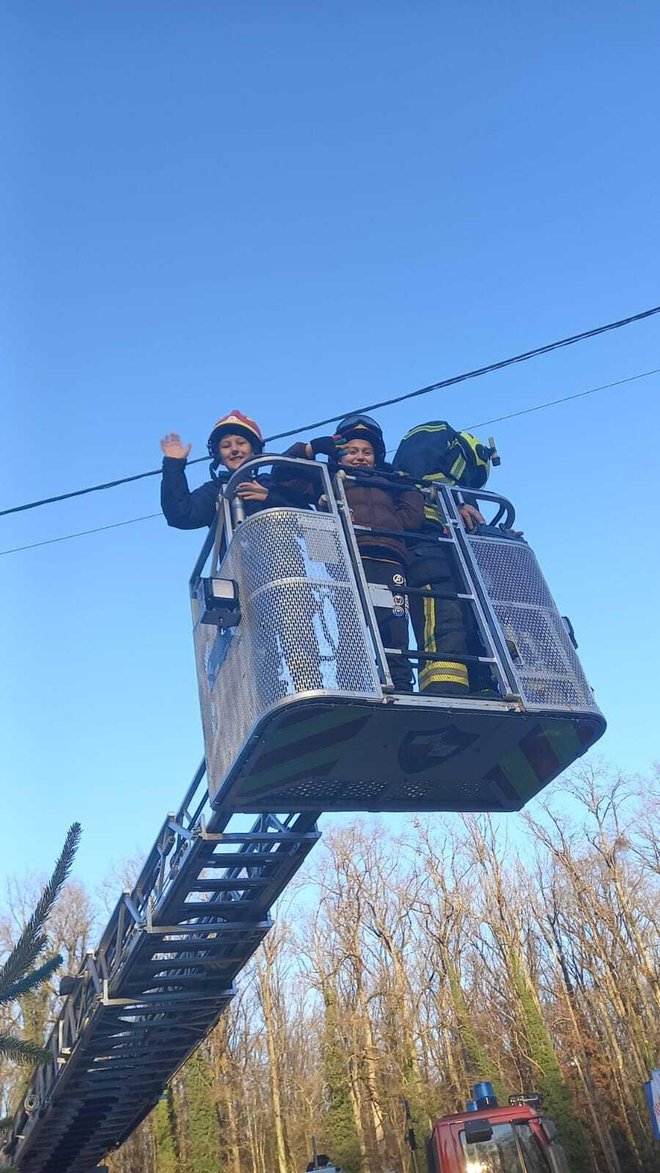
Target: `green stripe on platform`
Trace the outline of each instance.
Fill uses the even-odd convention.
[[[585,747],[580,740],[572,722],[568,720],[543,723],[542,727],[545,734],[560,762],[562,771],[566,768],[585,752]]]
[[[321,750],[298,757],[292,755],[290,759],[278,765],[262,771],[251,772],[245,779],[240,788],[240,793],[247,795],[261,792],[274,786],[281,782],[286,780],[287,776],[293,773],[297,775],[306,770],[317,770],[319,766],[325,765],[329,768],[336,756],[334,748],[326,746]]]
[[[352,707],[340,705],[341,706],[327,707],[320,713],[312,713],[307,717],[301,716],[299,720],[288,725],[278,727],[273,744],[269,746],[269,750],[280,748],[291,742],[304,739],[313,734],[335,727],[339,727],[347,722],[355,720],[356,714]]]
[[[525,801],[539,790],[539,779],[522,750],[517,745],[504,754],[498,764],[506,775],[514,789],[521,799]]]

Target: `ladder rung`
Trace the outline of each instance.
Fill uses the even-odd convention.
[[[211,856],[202,864],[203,868],[250,867],[259,867],[265,864],[274,865],[280,863],[284,857],[280,854],[272,853],[262,853],[245,851],[245,853],[227,853]]]

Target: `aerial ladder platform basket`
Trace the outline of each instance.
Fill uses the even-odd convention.
[[[459,516],[460,491],[440,484],[433,491],[446,523],[434,539],[448,546],[462,586],[455,595],[473,614],[481,652],[463,659],[486,666],[493,684],[489,696],[449,697],[395,693],[387,662],[397,651],[382,646],[374,608],[394,605],[390,591],[366,581],[341,475],[331,480],[326,465],[296,460],[318,479],[323,509],[270,508],[236,522],[236,488],[249,465],[231,477],[220,504],[217,527],[205,544],[190,581],[197,670],[211,802],[247,813],[271,810],[516,811],[603,735],[605,724],[576,654],[571,627],[562,618],[530,546],[512,530],[514,508],[504,499],[488,492],[470,496],[498,510],[494,522],[468,534]],[[292,463],[270,455],[250,462],[251,466]],[[415,649],[409,658],[421,664],[435,657]]]

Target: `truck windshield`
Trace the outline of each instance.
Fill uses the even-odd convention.
[[[539,1143],[533,1134],[528,1123],[517,1123],[493,1124],[493,1134],[490,1140],[467,1144],[465,1140],[465,1134],[461,1131],[461,1141],[464,1153],[464,1173],[550,1173],[551,1167]]]

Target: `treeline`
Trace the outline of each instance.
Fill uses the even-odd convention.
[[[508,819],[427,817],[405,822],[405,831],[395,836],[378,822],[358,820],[325,832],[296,887],[217,1028],[173,1081],[155,1112],[109,1162],[114,1173],[301,1173],[310,1157],[311,1138],[349,1173],[402,1173],[410,1167],[402,1102],[408,1100],[420,1142],[434,1117],[461,1108],[475,1079],[491,1078],[502,1098],[522,1089],[540,1091],[559,1130],[573,1173],[602,1170],[618,1173],[657,1169],[641,1085],[660,1062],[658,959],[658,810],[647,787],[634,787],[624,779],[587,769],[530,814]],[[74,954],[89,943],[89,907],[79,886],[71,886],[77,900],[67,919],[69,938],[53,944]],[[42,1031],[49,1007],[25,1008],[25,1029]]]

